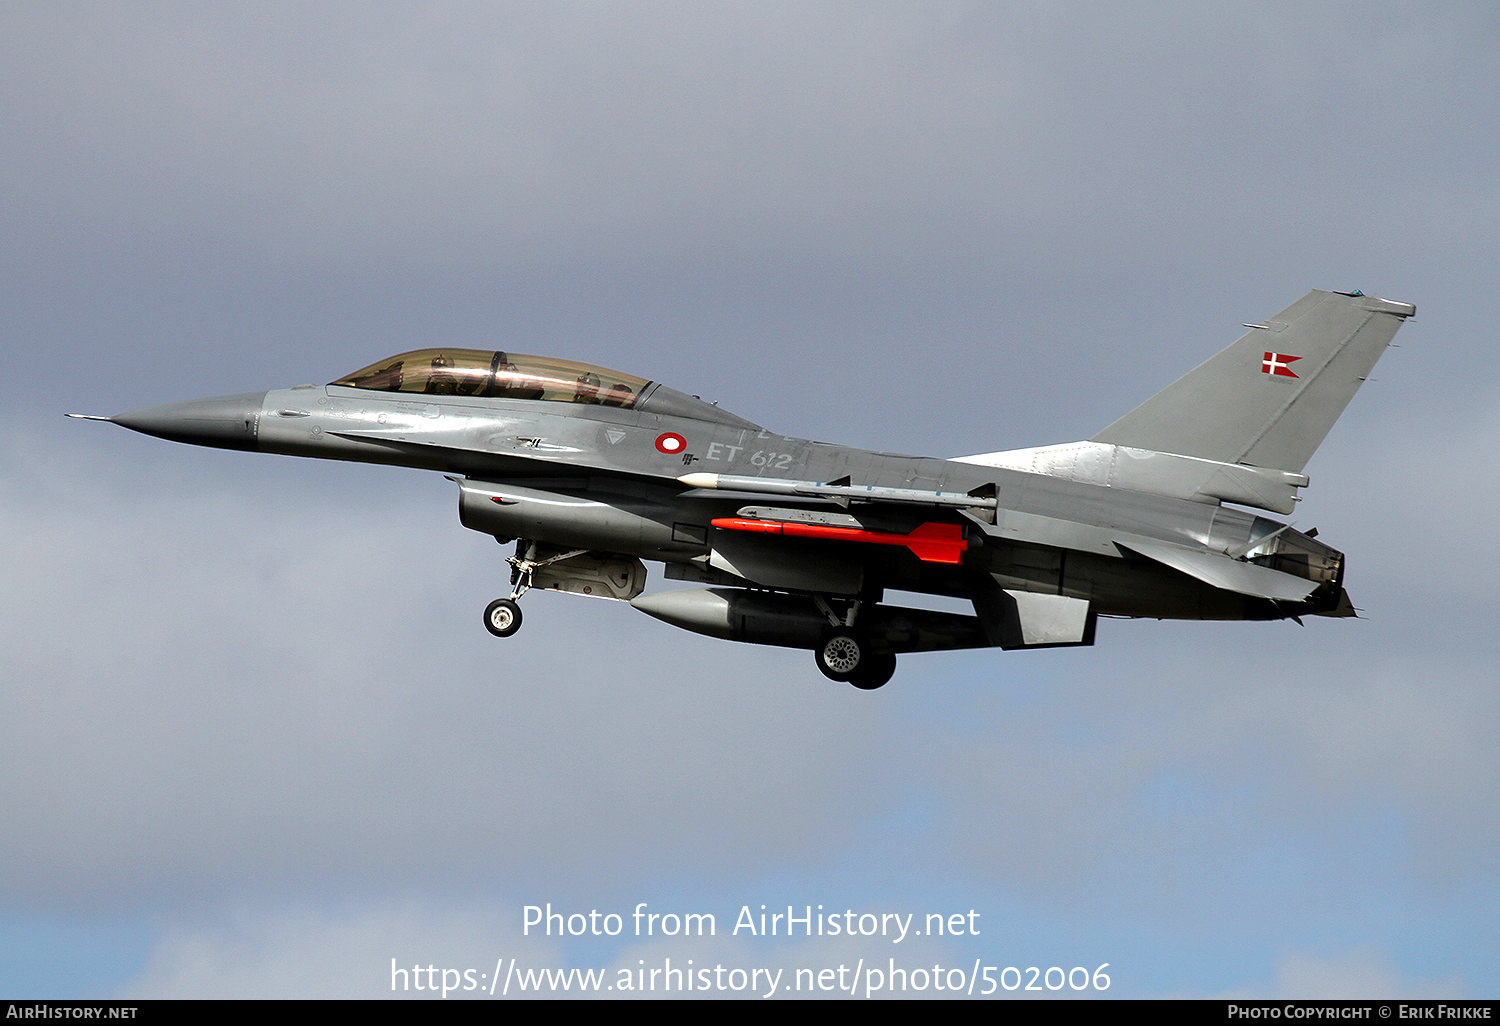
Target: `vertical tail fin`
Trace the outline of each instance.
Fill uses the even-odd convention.
[[[1263,324],[1252,325],[1248,334],[1091,438],[1096,442],[1300,473],[1406,318],[1415,314],[1415,306],[1354,294],[1314,290]]]

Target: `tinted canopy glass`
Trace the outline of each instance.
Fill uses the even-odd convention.
[[[446,348],[419,350],[396,355],[330,383],[337,386],[406,393],[524,399],[606,405],[630,409],[650,382],[642,378],[575,361],[515,353]]]

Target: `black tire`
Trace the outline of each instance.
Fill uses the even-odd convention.
[[[864,638],[845,629],[834,629],[824,635],[815,651],[815,660],[820,671],[830,679],[841,682],[848,682],[860,669],[870,655],[868,644]]]
[[[848,682],[853,686],[862,690],[875,690],[888,683],[896,671],[897,659],[893,653],[870,653],[857,670],[849,677]]]
[[[522,613],[518,604],[510,599],[496,599],[487,606],[484,615],[484,625],[491,634],[500,638],[510,637],[518,631],[522,622]]]

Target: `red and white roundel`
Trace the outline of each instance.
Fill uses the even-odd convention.
[[[660,453],[671,455],[675,455],[684,451],[687,443],[683,436],[674,432],[667,432],[659,435],[654,444]]]

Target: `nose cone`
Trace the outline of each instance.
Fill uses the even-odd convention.
[[[256,450],[258,420],[267,392],[258,392],[166,404],[108,418],[112,422],[136,431],[170,440],[207,446],[245,450]]]

